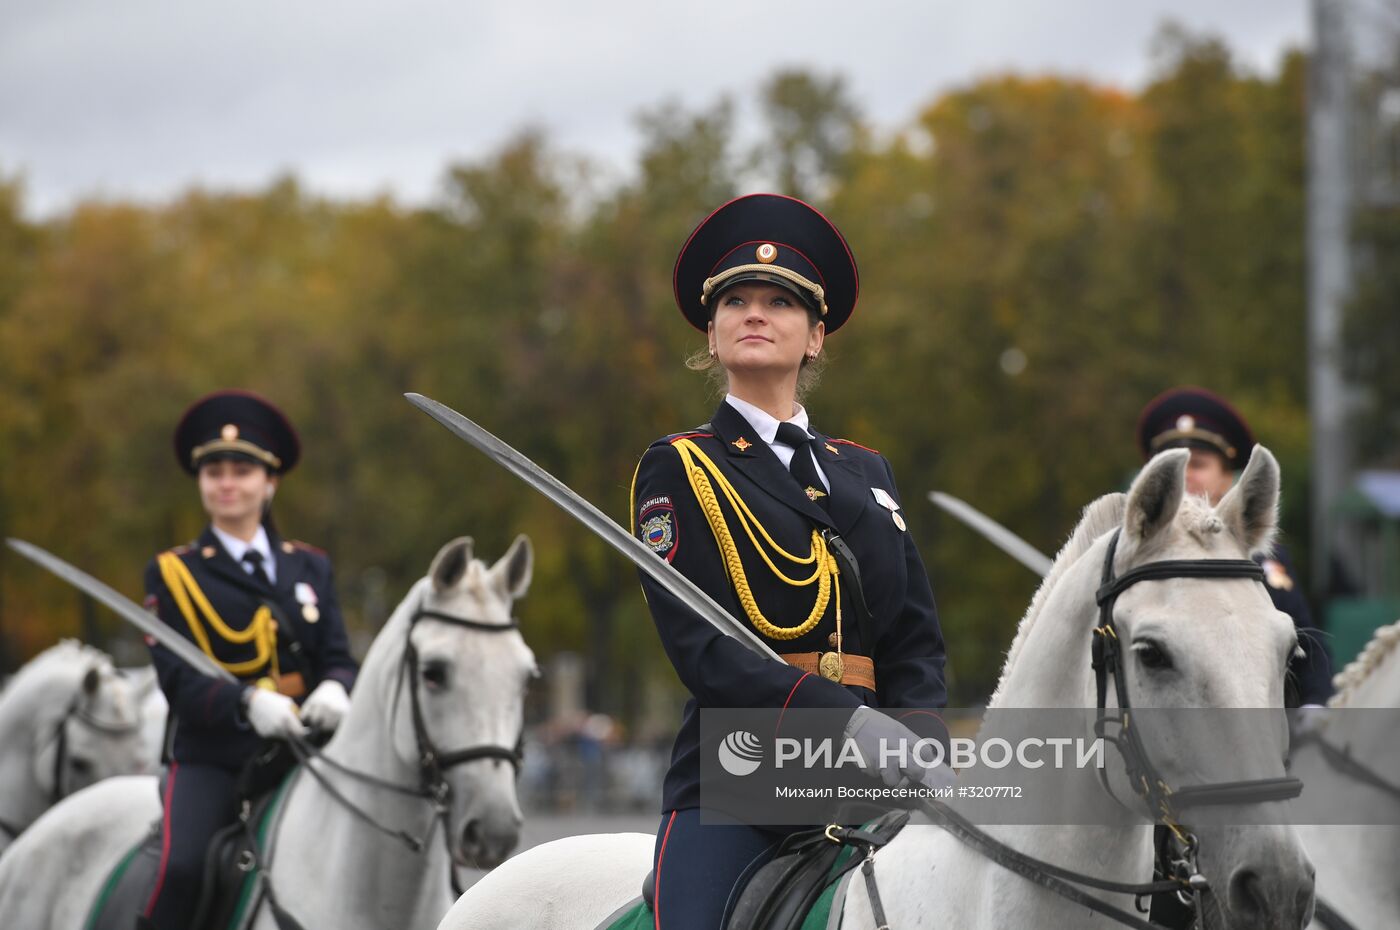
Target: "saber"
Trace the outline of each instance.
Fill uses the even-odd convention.
[[[1031,571],[1042,577],[1047,574],[1052,564],[1052,560],[1008,529],[960,499],[939,491],[931,491],[928,496],[929,500],[973,529]]]
[[[153,638],[201,674],[237,684],[238,680],[176,631],[106,584],[37,546],[16,538],[9,538],[5,541],[11,549],[57,576],[109,608],[147,635]]]
[[[453,409],[417,393],[408,393],[404,396],[413,404],[506,469],[539,491],[649,575],[668,592],[679,599],[721,632],[734,638],[766,658],[782,661],[762,639],[714,602],[707,594],[643,543],[557,479],[500,439]]]

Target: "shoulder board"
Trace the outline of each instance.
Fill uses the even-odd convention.
[[[836,444],[856,447],[876,455],[880,455],[879,451],[856,442],[846,439],[832,438],[829,442]]]
[[[673,444],[683,439],[706,438],[713,438],[713,432],[695,431],[690,431],[674,434],[667,437],[664,441],[668,444]]]
[[[320,548],[299,540],[291,540],[284,543],[284,550],[287,545],[291,545],[291,550],[286,551],[296,550],[308,552],[317,555],[323,556],[327,555],[326,551]]]
[[[169,548],[168,552],[176,556],[183,556],[194,550],[194,543],[188,543]]]
[[[682,431],[664,436],[652,442],[648,448],[653,448],[671,445],[682,439],[691,438],[710,438],[714,435],[708,423],[696,428]]]

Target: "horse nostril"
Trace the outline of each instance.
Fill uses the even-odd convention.
[[[480,821],[476,820],[471,820],[466,823],[462,830],[462,848],[466,851],[471,851],[479,848],[481,842],[480,831]]]
[[[1259,874],[1251,868],[1241,867],[1234,872],[1229,883],[1228,899],[1231,909],[1244,919],[1257,920],[1268,912],[1269,905]]]

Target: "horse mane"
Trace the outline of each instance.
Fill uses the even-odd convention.
[[[1359,656],[1348,664],[1341,672],[1334,676],[1333,683],[1337,690],[1328,703],[1329,707],[1345,707],[1369,677],[1400,645],[1400,619],[1393,623],[1378,628]]]
[[[24,688],[51,675],[55,669],[80,668],[84,671],[92,664],[111,664],[110,656],[101,650],[75,639],[64,639],[40,653],[22,667],[11,679],[7,688]]]
[[[83,674],[93,667],[111,667],[111,659],[105,652],[74,639],[64,639],[40,653],[22,667],[5,685],[0,713],[0,730],[6,730],[17,724],[26,727],[47,721],[50,717],[62,713],[68,697],[56,704],[55,696],[76,686]]]
[[[996,707],[1001,695],[1002,687],[1017,659],[1022,647],[1052,590],[1069,569],[1100,537],[1121,525],[1126,504],[1126,494],[1114,492],[1103,496],[1087,505],[1082,512],[1079,522],[1053,560],[1051,568],[1039,586],[1019,624],[1002,669],[997,686],[988,706]]]

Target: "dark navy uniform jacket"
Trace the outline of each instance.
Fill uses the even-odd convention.
[[[1254,559],[1265,569],[1266,586],[1276,609],[1288,613],[1293,620],[1305,656],[1294,656],[1290,662],[1286,704],[1290,707],[1310,704],[1325,705],[1333,693],[1331,662],[1320,630],[1313,621],[1307,599],[1294,580],[1296,576],[1288,550],[1277,544],[1268,556],[1259,556]]]
[[[325,679],[338,679],[349,691],[357,673],[335,593],[330,559],[324,552],[301,543],[281,540],[269,529],[269,541],[276,560],[276,582],[270,587],[251,575],[228,554],[208,527],[194,544],[173,549],[224,622],[237,630],[246,628],[261,605],[268,604],[277,623],[277,650],[281,674],[301,672],[307,694]],[[174,734],[172,757],[179,762],[240,767],[255,751],[261,740],[242,717],[239,698],[244,686],[269,673],[264,669],[242,677],[243,684],[236,685],[198,673],[157,643],[150,648],[161,686],[170,704]],[[194,643],[195,639],[164,580],[155,558],[145,571],[146,604],[165,622]],[[204,627],[219,661],[240,663],[255,656],[253,645],[224,642],[205,622]],[[304,617],[304,603],[298,600],[298,583],[306,584],[315,597],[315,623]]]
[[[942,721],[933,711],[946,706],[945,651],[932,591],[915,544],[874,492],[878,489],[898,503],[899,497],[890,466],[881,454],[845,440],[832,439],[814,431],[817,460],[830,485],[830,513],[809,499],[787,469],[739,411],[722,402],[711,423],[695,431],[671,435],[651,444],[639,463],[633,488],[632,524],[639,537],[745,625],[751,624],[738,600],[708,522],[695,497],[673,442],[688,437],[713,461],[776,543],[800,558],[810,553],[812,530],[835,529],[853,549],[871,617],[871,642],[861,642],[847,578],[841,578],[843,652],[874,658],[876,691],[842,684],[760,656],[699,617],[642,573],[642,586],[665,651],[692,697],[686,706],[663,791],[663,811],[699,806],[699,708],[840,708],[873,707],[921,709],[898,716],[921,736],[946,736]],[[817,586],[793,587],[776,578],[754,550],[732,507],[715,489],[741,555],[749,584],[765,617],[782,628],[798,626],[812,611]],[[814,629],[795,640],[764,639],[778,653],[831,651],[828,637],[835,631],[835,597]],[[806,576],[811,568],[777,562],[792,577]]]

